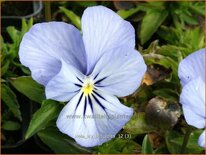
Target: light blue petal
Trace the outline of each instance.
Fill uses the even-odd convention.
[[[101,56],[106,52],[110,51],[112,50],[109,50],[122,45],[126,45],[130,47],[135,47],[135,33],[134,29],[130,23],[122,19],[121,17],[111,10],[105,7],[101,6],[97,6],[93,7],[88,7],[84,12],[82,18],[82,23],[83,39],[86,51],[87,57],[88,66],[87,70],[87,74],[90,74],[96,63]]]
[[[86,70],[86,63],[85,52],[82,37],[80,33],[74,26],[61,22],[50,22],[44,23],[36,24],[25,34],[20,45],[19,55],[21,63],[26,66],[31,70],[33,79],[34,79],[41,84],[46,85],[50,79],[56,75],[59,71],[61,67],[61,59],[69,63],[84,73]]]
[[[100,91],[94,91],[93,95],[87,96],[82,95],[81,92],[76,95],[63,109],[60,114],[57,121],[57,126],[60,131],[74,138],[78,144],[87,147],[91,147],[96,146],[108,141],[114,137],[130,119],[133,113],[133,109],[127,107],[121,104],[116,97],[107,94]]]
[[[205,129],[204,131],[200,136],[198,140],[199,147],[200,146],[204,148],[205,148]]]
[[[189,124],[198,128],[203,128],[205,125],[205,84],[200,77],[197,78],[192,80],[187,84],[183,87],[182,93],[180,95],[180,102],[182,105],[185,118],[188,124]]]
[[[182,109],[183,107],[183,110],[185,119],[188,124],[195,127],[200,129],[203,128],[204,128],[205,124],[205,119],[201,116],[195,113],[192,108],[186,105],[183,105]]]
[[[91,75],[94,79],[95,85],[98,89],[109,92],[109,93],[117,96],[120,97],[126,96],[132,94],[139,86],[142,80],[144,74],[147,68],[143,59],[139,52],[132,48],[123,46],[125,47],[121,47],[115,48],[108,52],[103,55],[97,63]]]
[[[180,79],[180,81],[182,85],[183,86],[189,82],[191,80],[199,76],[204,80],[205,80],[205,48],[191,54],[181,61],[179,65],[178,71],[178,75]]]
[[[81,90],[81,86],[83,85],[83,81],[84,75],[71,65],[68,64],[62,60],[62,66],[60,72],[50,80],[46,86],[45,90],[47,99],[51,99],[63,102],[68,101]]]

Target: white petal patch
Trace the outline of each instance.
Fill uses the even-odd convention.
[[[184,115],[187,122],[189,124],[198,128],[203,128],[205,125],[205,82],[203,82],[202,78],[198,77],[198,78],[192,80],[184,86],[181,94],[180,95],[180,103],[182,104],[183,108]]]
[[[91,73],[96,63],[102,55],[103,54],[111,49],[124,45],[134,48],[135,46],[135,32],[133,26],[128,22],[124,20],[118,15],[113,11],[105,7],[101,6],[97,6],[93,7],[88,7],[84,12],[82,16],[82,25],[83,39],[86,51],[87,57],[87,61],[88,65],[87,70],[87,75]]]
[[[205,129],[202,134],[200,136],[198,140],[198,142],[199,146],[200,146],[204,148],[205,148]]]
[[[191,80],[195,78],[200,76],[204,82],[205,78],[205,48],[191,54],[181,61],[178,68],[178,75],[180,79],[180,81],[182,85],[183,86],[189,82]]]
[[[72,66],[68,64],[62,60],[62,66],[60,72],[50,80],[46,86],[45,90],[47,99],[51,99],[63,102],[68,101],[76,94],[80,91],[83,84],[83,80],[84,76],[82,73]]]
[[[95,85],[98,89],[108,92],[113,95],[120,97],[126,96],[131,94],[138,88],[141,83],[143,76],[146,71],[146,65],[142,56],[141,56],[139,52],[132,48],[124,46],[123,47],[114,48],[114,49],[104,54],[97,63],[91,75],[94,79]]]
[[[102,91],[95,90],[91,95],[85,96],[80,92],[64,107],[58,118],[57,122],[57,126],[60,131],[74,138],[78,144],[87,147],[92,147],[98,145],[100,145],[105,142],[115,137],[115,136],[130,119],[133,113],[133,109],[127,107],[121,104],[117,98],[101,92]]]
[[[74,26],[61,22],[50,22],[44,23],[35,24],[24,36],[21,42],[19,52],[20,62],[31,70],[33,79],[39,83],[45,86],[51,78],[52,78],[58,73],[61,68],[61,64],[60,60],[62,59],[75,67],[84,73],[86,70],[86,55],[83,42],[82,37],[79,31]]]

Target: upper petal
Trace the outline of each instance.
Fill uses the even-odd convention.
[[[199,76],[201,77],[204,82],[205,78],[205,48],[191,54],[181,61],[178,68],[178,75],[180,79],[180,81],[182,85],[183,86],[189,82],[191,80]]]
[[[125,124],[129,120],[133,113],[133,109],[127,107],[121,104],[116,97],[111,96],[107,94],[97,90],[96,92],[89,96],[84,96],[81,92],[74,97],[63,109],[60,114],[57,121],[57,126],[60,131],[74,138],[78,144],[88,147],[92,147],[98,145],[100,145],[105,142],[115,137],[116,134]]]
[[[200,136],[198,140],[198,142],[199,146],[204,147],[205,147],[205,129],[202,134]]]
[[[88,65],[87,70],[87,74],[90,74],[95,64],[102,55],[105,52],[110,51],[110,49],[123,45],[126,45],[134,48],[135,44],[135,33],[134,29],[130,23],[124,20],[114,12],[111,10],[105,7],[101,6],[97,6],[93,7],[90,7],[85,10],[82,17],[82,23],[83,39],[86,51]]]
[[[198,128],[203,128],[205,125],[205,84],[201,78],[199,77],[197,78],[192,80],[187,84],[184,86],[182,91],[180,95],[180,103],[182,104],[183,108],[184,115],[186,120],[188,124],[192,125]]]
[[[103,90],[109,92],[109,93],[117,96],[120,97],[126,96],[131,94],[138,88],[140,84],[147,67],[146,66],[143,58],[140,54],[139,52],[134,49],[129,47],[124,46],[122,47],[115,48],[108,52],[103,55],[97,63],[91,75],[94,79],[95,85],[98,89]]]
[[[74,67],[73,66],[68,64],[62,60],[61,59],[62,66],[60,72],[50,80],[46,86],[45,90],[47,99],[51,99],[63,102],[68,101],[79,92],[80,92],[81,88],[82,84],[83,86],[83,81],[84,75]]]
[[[61,59],[69,63],[84,73],[86,69],[86,63],[85,52],[82,37],[80,33],[74,26],[61,22],[49,22],[45,23],[36,24],[25,34],[20,45],[19,55],[21,63],[26,66],[30,69],[32,73],[32,77],[41,84],[46,85],[50,79],[58,73],[61,67]]]

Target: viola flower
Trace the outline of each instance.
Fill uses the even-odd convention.
[[[77,143],[83,146],[88,147],[99,145],[113,138],[118,131],[129,121],[133,113],[133,109],[126,106],[120,103],[117,97],[123,97],[132,94],[139,86],[146,70],[146,66],[142,56],[135,49],[135,33],[134,29],[130,23],[124,20],[111,10],[102,6],[88,7],[84,12],[82,18],[82,35],[74,26],[61,22],[52,22],[36,24],[25,34],[21,43],[20,48],[19,55],[21,63],[30,69],[33,79],[45,86],[45,91],[47,99],[51,99],[63,102],[69,101],[60,113],[56,124],[60,131],[75,139]]]
[[[180,102],[182,105],[183,110],[186,121],[188,124],[193,126],[197,128],[205,128],[205,49],[201,49],[201,50],[195,52],[191,54],[181,61],[179,65],[178,72],[179,77],[183,88],[180,97]],[[198,143],[201,147],[205,147],[205,130],[200,136],[198,142]]]

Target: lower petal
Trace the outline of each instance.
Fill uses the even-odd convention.
[[[60,131],[74,138],[78,144],[87,147],[92,147],[98,145],[100,145],[105,142],[115,137],[115,136],[130,119],[133,113],[133,109],[127,107],[121,104],[117,98],[115,97],[99,91],[94,91],[91,95],[85,96],[81,92],[76,95],[63,109],[58,118],[57,122],[57,126]]]

